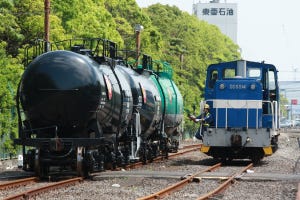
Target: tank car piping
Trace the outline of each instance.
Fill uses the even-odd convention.
[[[123,92],[122,92],[123,90],[119,79],[115,71],[115,62],[112,62],[110,65],[112,71],[115,76],[119,86],[120,92],[121,90],[121,102],[123,102],[124,96],[123,97]],[[119,118],[118,129],[116,135],[116,144],[118,144],[118,138],[120,133],[119,133],[121,129],[121,123],[123,108],[123,106],[120,106],[120,111]]]

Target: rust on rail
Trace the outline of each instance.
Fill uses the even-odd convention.
[[[11,181],[1,184],[0,185],[0,190],[3,190],[9,188],[17,187],[21,185],[26,185],[32,182],[35,182],[39,180],[37,177],[29,177],[31,178],[27,178]]]
[[[75,184],[84,180],[83,179],[82,177],[77,177],[70,179],[61,181],[54,183],[41,187],[26,191],[12,196],[8,197],[2,200],[8,200],[25,199],[31,199],[29,198],[37,195],[43,192],[44,192],[55,189],[59,187],[71,185]]]
[[[221,163],[219,163],[217,164],[212,166],[208,168],[194,174],[179,182],[164,189],[156,193],[152,194],[151,195],[140,198],[137,200],[145,200],[158,199],[167,195],[175,191],[189,183],[197,176],[203,173],[214,170],[215,169],[220,167],[221,165]]]
[[[202,144],[196,144],[192,145],[184,146],[182,150],[180,152],[172,153],[168,155],[168,158],[173,158],[177,156],[194,151],[200,150]],[[135,162],[137,163],[133,163],[129,165],[126,165],[124,168],[125,169],[134,169],[139,167],[145,164],[142,162]],[[155,158],[154,158],[152,162],[156,162],[164,160],[166,160],[167,159],[163,156],[159,156]],[[120,167],[119,167],[113,170],[119,171],[123,169]],[[146,163],[150,163],[149,161]]]
[[[221,192],[227,187],[229,186],[229,184],[233,182],[236,176],[237,176],[243,173],[247,170],[253,167],[253,163],[251,163],[240,171],[236,173],[235,173],[228,178],[227,180],[214,190],[204,195],[197,199],[200,200],[208,199],[214,195],[215,195]]]

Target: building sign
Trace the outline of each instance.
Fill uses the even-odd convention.
[[[198,18],[216,26],[219,27],[223,34],[227,35],[228,36],[236,43],[237,43],[237,18],[238,12],[236,3],[204,3],[198,2],[200,3],[193,4],[193,14],[197,16]]]
[[[232,8],[226,8],[222,7],[224,8],[220,7],[222,8],[203,8],[202,11],[202,15],[213,15],[228,16],[233,16],[234,14],[234,9]]]
[[[297,99],[291,99],[291,104],[294,105],[298,105]]]

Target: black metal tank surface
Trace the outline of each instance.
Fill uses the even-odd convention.
[[[55,137],[55,128],[59,137],[85,137],[84,130],[95,117],[95,113],[99,105],[100,101],[101,88],[103,88],[103,82],[101,87],[100,79],[95,68],[99,65],[87,57],[70,51],[52,51],[44,54],[36,58],[27,68],[22,78],[19,91],[21,103],[26,116],[25,126],[29,129],[44,131],[37,131],[37,137]]]
[[[161,101],[160,100],[161,98],[158,90],[150,79],[150,75],[148,71],[143,71],[139,73],[134,70],[133,69],[120,66],[116,69],[127,77],[127,81],[130,83],[134,106],[135,112],[140,114],[140,120],[142,136],[145,139],[149,137],[155,130],[159,128],[160,123],[162,119]]]
[[[105,77],[106,87],[105,93],[106,91],[108,98],[100,107],[101,111],[97,113],[97,118],[100,125],[103,130],[103,133],[107,136],[112,134],[121,133],[126,129],[130,121],[132,116],[133,106],[133,101],[132,97],[131,88],[127,75],[122,73],[117,66],[111,66],[107,63],[100,65],[97,72],[99,75]]]

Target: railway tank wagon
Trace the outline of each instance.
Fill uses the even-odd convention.
[[[164,120],[163,121],[161,129],[164,130],[164,136],[168,141],[168,147],[169,151],[174,152],[178,150],[180,138],[181,128],[181,124],[183,120],[183,99],[181,94],[178,88],[174,82],[172,78],[173,74],[173,70],[169,64],[170,63],[159,61],[152,61],[151,57],[144,55],[143,58],[143,72],[146,69],[151,72],[150,80],[154,83],[159,90],[162,104],[161,103],[162,116]]]
[[[176,90],[177,96],[173,96],[175,85],[168,98],[174,102],[178,102],[179,109],[173,112],[175,123],[167,120],[170,113],[165,108],[165,88],[170,86],[160,83],[160,75],[144,66],[138,69],[128,65],[116,55],[117,47],[114,42],[96,38],[79,41],[61,41],[69,45],[54,43],[55,48],[62,45],[64,50],[53,50],[54,46],[51,45],[52,51],[36,55],[32,62],[27,67],[23,75],[18,88],[17,104],[19,120],[19,138],[15,140],[15,144],[22,145],[23,155],[23,169],[27,171],[35,171],[38,176],[45,177],[52,171],[63,170],[67,169],[76,172],[80,176],[85,176],[92,171],[101,171],[111,167],[122,166],[138,160],[145,162],[159,155],[167,155],[172,146],[169,136],[177,133],[182,117],[182,99],[180,92]],[[65,50],[68,46],[70,50]],[[174,84],[172,80],[168,80]]]
[[[279,133],[279,126],[278,122],[279,116],[279,91],[277,79],[277,70],[274,65],[269,64],[240,60],[236,61],[209,65],[207,72],[205,93],[205,102],[210,105],[210,111],[214,120],[214,124],[208,131],[204,133],[203,144],[201,151],[216,158],[225,160],[238,159],[250,159],[257,164],[264,156],[270,156],[276,151]]]

